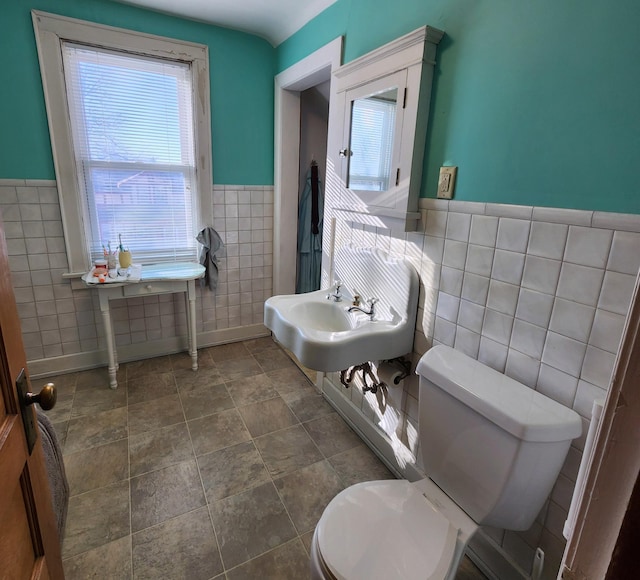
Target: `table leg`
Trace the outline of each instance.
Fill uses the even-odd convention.
[[[192,359],[192,370],[195,371],[198,369],[197,353],[196,320],[196,300],[195,281],[191,279],[188,283],[188,290],[187,294],[188,298],[188,308],[187,312],[189,340],[188,338],[189,348],[189,353]]]
[[[113,332],[110,315],[109,302],[108,298],[102,293],[99,294],[100,308],[102,314],[105,333],[105,337],[107,349],[108,359],[109,387],[113,389],[117,389],[117,377],[116,379],[117,366],[114,337]]]

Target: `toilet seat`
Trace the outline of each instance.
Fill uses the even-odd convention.
[[[459,549],[458,542],[458,530],[425,496],[415,485],[403,480],[385,480],[357,484],[344,490],[330,502],[319,522],[316,531],[317,546],[319,559],[337,580],[349,580],[365,578],[369,580],[387,580],[391,578],[401,578],[405,580],[441,580],[446,578]]]

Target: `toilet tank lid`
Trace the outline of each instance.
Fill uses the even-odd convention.
[[[548,442],[568,441],[579,437],[582,431],[582,421],[577,413],[540,393],[510,378],[454,349],[444,345],[439,345],[424,353],[417,366],[416,372],[517,438],[525,441]]]

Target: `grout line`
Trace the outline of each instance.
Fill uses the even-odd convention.
[[[308,554],[305,546],[300,536],[296,536],[296,537],[270,549],[243,562],[231,568],[223,570],[225,574],[228,572],[235,570],[251,562],[287,545],[295,542],[300,541],[302,545],[304,551]]]

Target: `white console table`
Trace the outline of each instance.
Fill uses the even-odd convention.
[[[117,388],[116,373],[118,366],[114,334],[111,320],[109,302],[115,299],[128,298],[162,294],[184,292],[186,300],[187,328],[188,336],[188,350],[192,360],[192,369],[197,371],[196,318],[195,303],[196,299],[195,280],[202,277],[205,271],[204,266],[194,263],[178,262],[154,265],[143,265],[141,272],[140,280],[132,281],[96,284],[86,285],[97,290],[99,297],[99,302],[105,330],[108,358],[109,386],[113,389]],[[86,283],[86,275],[82,278]]]

